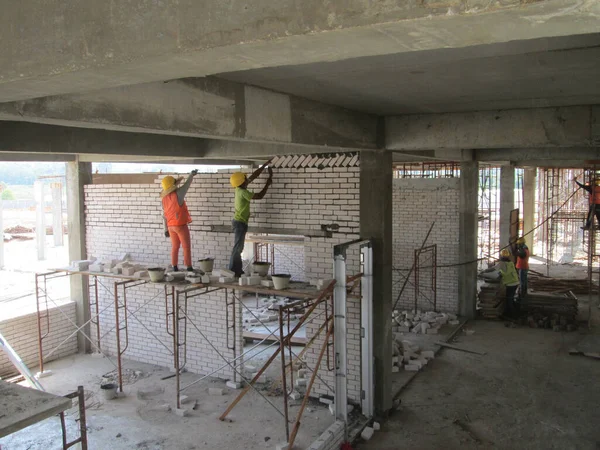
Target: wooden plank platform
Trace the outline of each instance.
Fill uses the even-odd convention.
[[[266,338],[266,342],[273,342],[278,341],[278,337],[276,335],[272,335],[267,339],[268,334],[257,333],[253,332],[244,331],[242,336],[246,339],[250,339],[258,341],[261,341]],[[307,345],[308,339],[295,336],[291,338],[291,343],[294,345],[303,345],[301,346]]]
[[[72,400],[68,398],[6,382],[0,380],[0,438],[20,430],[66,410],[72,406]]]

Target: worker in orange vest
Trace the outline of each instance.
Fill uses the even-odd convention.
[[[526,243],[524,237],[520,237],[516,243],[516,247],[515,254],[517,258],[516,264],[516,268],[518,272],[520,284],[519,294],[519,298],[524,298],[527,294],[528,284],[528,280],[529,262],[530,252]]]
[[[589,207],[587,219],[584,227],[580,227],[584,230],[588,230],[591,228],[593,219],[593,212],[595,209],[595,214],[599,224],[600,224],[600,179],[596,180],[593,190],[589,183],[583,184],[578,182],[576,177],[572,180],[580,187],[587,191],[589,194]]]
[[[181,177],[177,179],[171,176],[165,176],[161,182],[162,190],[160,196],[162,200],[163,212],[163,220],[165,237],[170,237],[172,246],[171,253],[171,263],[174,271],[178,271],[179,250],[181,246],[183,247],[184,263],[187,267],[187,271],[193,271],[191,249],[191,240],[188,224],[192,222],[186,203],[184,199],[195,175],[197,174],[197,170],[193,170],[183,185],[180,187]]]

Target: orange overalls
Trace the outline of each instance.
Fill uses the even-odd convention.
[[[162,200],[164,215],[166,219],[172,245],[171,258],[171,262],[173,266],[177,266],[179,257],[179,247],[183,246],[184,264],[188,267],[192,267],[191,244],[191,240],[188,225],[192,220],[188,210],[187,205],[184,200],[183,205],[179,205],[176,191],[165,196]]]

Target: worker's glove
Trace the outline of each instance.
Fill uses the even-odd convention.
[[[191,175],[193,176],[197,175],[198,171],[199,170],[195,169],[191,171]]]
[[[170,236],[170,234],[168,230],[164,230],[166,231],[164,233],[165,237],[169,238]]]

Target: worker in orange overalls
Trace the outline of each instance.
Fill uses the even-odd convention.
[[[597,219],[600,225],[600,179],[597,179],[593,188],[588,183],[584,184],[578,182],[576,177],[572,180],[580,187],[587,191],[589,194],[589,207],[587,219],[584,227],[580,227],[584,230],[588,230],[592,227],[593,216],[592,212],[595,208],[595,214]]]
[[[518,272],[520,284],[519,293],[519,298],[523,299],[527,294],[528,284],[528,280],[529,262],[530,252],[527,245],[524,237],[520,237],[516,242],[516,247],[515,254],[517,258],[516,264],[516,268]]]
[[[171,256],[171,263],[174,271],[178,271],[179,250],[181,245],[183,247],[184,263],[187,267],[187,271],[193,271],[191,249],[191,242],[188,224],[192,222],[185,200],[185,196],[197,171],[193,170],[185,182],[181,187],[178,186],[182,179],[181,177],[177,179],[171,176],[165,176],[161,182],[162,190],[160,196],[162,200],[163,214],[164,233],[166,237],[170,237],[172,245]]]

